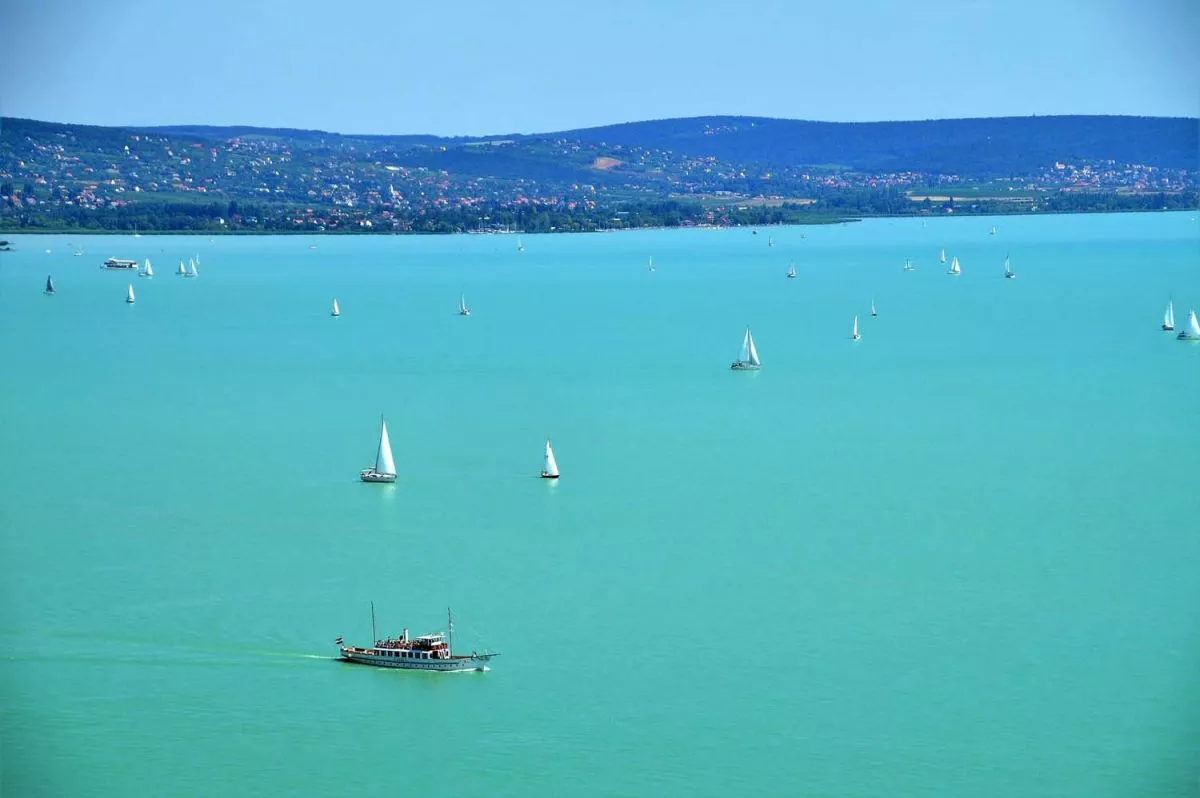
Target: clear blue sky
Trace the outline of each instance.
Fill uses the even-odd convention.
[[[902,2],[767,0],[621,0],[584,4],[561,0],[483,1],[363,0],[337,3],[311,0],[0,0],[0,22],[7,65],[0,72],[0,115],[94,124],[252,124],[366,133],[478,134],[549,131],[627,121],[708,114],[741,114],[837,121],[851,121],[1071,113],[1200,116],[1200,0],[913,0]]]

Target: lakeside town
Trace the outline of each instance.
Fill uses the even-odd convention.
[[[851,167],[748,163],[654,147],[560,137],[448,142],[399,138],[248,132],[228,136],[86,127],[6,120],[0,153],[0,228],[13,229],[268,231],[441,232],[503,230],[591,230],[646,226],[757,224],[786,221],[821,221],[866,215],[1131,209],[1196,206],[1197,170],[1105,159],[1056,160],[1005,176],[923,170],[869,171]]]

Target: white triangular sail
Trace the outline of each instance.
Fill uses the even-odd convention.
[[[861,337],[859,332],[858,317],[859,316],[855,315],[853,320],[852,333],[852,339],[857,340]]]
[[[873,317],[877,316],[877,312],[875,302],[872,296],[871,303],[871,314]]]
[[[787,273],[787,277],[792,278],[796,277],[796,272],[794,264],[789,264],[789,268]]]
[[[142,276],[147,277],[153,277],[154,274],[151,262],[149,258],[146,258],[144,268],[142,272]]]
[[[187,274],[187,270],[183,260],[181,259],[179,263],[179,266],[176,274],[183,276]]]
[[[744,337],[739,361],[745,363],[755,366],[760,366],[761,364],[753,337],[749,327],[747,328]]]
[[[1003,266],[1004,266],[1004,274],[1007,276],[1014,274],[1011,269],[1010,259],[1006,256]]]
[[[381,421],[381,432],[379,446],[374,470],[376,473],[395,476],[396,472],[387,428],[386,421]]]
[[[1173,330],[1175,325],[1175,321],[1173,307],[1173,301],[1169,301],[1164,314],[1163,328],[1166,330]]]
[[[961,274],[961,268],[957,257],[955,256],[952,260],[948,273],[956,275]]]
[[[340,316],[340,309],[338,301],[335,297],[332,302],[331,316],[336,317]]]
[[[547,439],[545,446],[544,459],[543,476],[554,477],[559,477],[559,471],[555,457],[549,440]]]
[[[127,292],[126,302],[131,304],[135,302],[135,297],[133,285],[129,283],[128,287]]]
[[[465,294],[460,294],[460,315],[466,316],[470,316],[470,311],[465,301]]]
[[[1191,338],[1200,338],[1200,321],[1198,321],[1195,310],[1192,310],[1189,315],[1188,324],[1188,331]]]
[[[650,258],[649,256],[648,267],[648,271],[652,271],[651,272],[655,271],[655,269],[652,256]]]
[[[944,247],[940,252],[939,261],[941,263],[946,263],[946,255]]]
[[[524,247],[520,236],[518,236],[517,246],[517,250],[519,251],[523,251]]]
[[[197,266],[195,260],[189,260],[188,276],[193,277],[197,277]]]

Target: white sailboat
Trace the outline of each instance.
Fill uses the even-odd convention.
[[[56,292],[56,290],[52,278],[52,276],[48,275],[44,290],[44,294],[48,296],[53,296]]]
[[[649,259],[648,264],[648,271],[650,272],[654,272],[655,268],[653,262],[652,255]]]
[[[555,456],[552,449],[549,439],[546,440],[544,455],[544,465],[541,473],[541,477],[547,479],[558,479],[560,475]]]
[[[189,267],[186,276],[193,278],[197,277],[197,267],[196,263],[193,259],[189,259]]]
[[[139,274],[140,277],[151,278],[155,275],[154,274],[151,262],[149,258],[147,258],[144,264],[144,268]]]
[[[747,326],[744,337],[741,352],[738,359],[730,365],[732,370],[756,370],[760,369],[761,365],[760,361],[750,328]]]
[[[1013,279],[1016,277],[1015,272],[1012,271],[1009,257],[1006,255],[1003,266],[1004,266],[1004,277],[1007,279]]]
[[[1175,323],[1173,307],[1173,301],[1169,301],[1165,311],[1162,326],[1162,331],[1174,331]]]
[[[948,274],[957,276],[961,274],[961,268],[958,260],[956,256],[952,260],[950,267],[947,272]]]
[[[391,483],[396,481],[396,471],[389,439],[386,422],[381,415],[381,431],[375,466],[360,471],[360,480],[364,482],[381,483]]]
[[[913,265],[909,259],[906,259],[903,267],[903,271],[915,271],[916,269],[915,265]]]
[[[946,263],[946,255],[944,247],[940,253],[939,262],[943,264]]]
[[[335,297],[332,302],[331,317],[340,317],[340,309],[338,301]]]
[[[465,294],[460,295],[460,304],[459,315],[464,316],[470,316],[470,311],[465,301]]]
[[[997,230],[996,226],[992,226],[990,231],[990,235],[994,235],[993,236],[997,234]]]
[[[517,247],[517,252],[524,252],[524,247],[520,236],[518,236]]]
[[[179,263],[179,266],[176,272],[176,276],[187,276],[187,270],[183,260],[181,259]]]
[[[877,312],[875,303],[873,297],[871,299],[871,317],[877,317]]]
[[[129,283],[127,291],[126,303],[131,304],[135,303],[135,297],[133,285]]]
[[[856,315],[853,320],[852,333],[852,340],[858,341],[861,337],[859,330],[858,320],[858,316]]]
[[[794,263],[790,263],[787,274],[787,278],[793,278],[797,277],[795,268]]]
[[[768,242],[768,247],[772,247],[774,246],[773,237],[769,237]]]
[[[1200,321],[1198,321],[1195,310],[1191,310],[1186,327],[1178,333],[1177,339],[1184,341],[1200,341]]]

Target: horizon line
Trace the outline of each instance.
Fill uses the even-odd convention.
[[[255,130],[269,130],[324,134],[348,138],[363,137],[426,137],[444,139],[501,139],[507,137],[540,137],[630,125],[710,119],[723,119],[774,122],[794,122],[825,125],[861,125],[916,124],[935,122],[949,122],[1079,118],[1184,120],[1200,124],[1200,117],[1127,114],[1087,114],[1081,113],[1015,115],[855,121],[839,121],[739,114],[707,114],[634,120],[537,132],[518,132],[475,134],[444,134],[420,132],[398,133],[343,132],[318,128],[242,123],[213,124],[209,123],[99,124],[49,120],[0,114],[0,124],[5,120],[23,121],[66,126],[103,128],[138,131],[154,131],[175,128],[213,129],[244,128]]]

